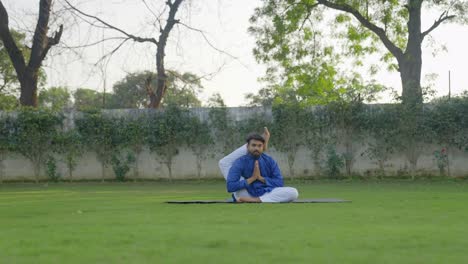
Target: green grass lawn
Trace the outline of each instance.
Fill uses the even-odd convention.
[[[211,199],[224,199],[228,197],[221,182],[166,183],[162,182],[140,183],[101,183],[50,184],[46,187],[42,185],[14,184],[0,185],[0,263],[243,263],[468,263],[468,182],[445,181],[441,182],[418,181],[414,182],[399,181],[395,182],[323,182],[289,183],[298,188],[301,198],[340,198],[352,200],[352,203],[330,204],[231,204],[183,205],[165,204],[164,200]]]

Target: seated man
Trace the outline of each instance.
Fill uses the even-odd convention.
[[[233,193],[234,202],[290,202],[298,198],[298,192],[295,188],[289,187],[283,187],[283,178],[276,162],[269,156],[263,153],[269,138],[269,132],[265,127],[265,138],[257,134],[252,134],[247,137],[247,144],[220,160],[219,165],[222,172],[227,182],[227,191]]]

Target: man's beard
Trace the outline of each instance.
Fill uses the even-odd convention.
[[[253,151],[249,153],[252,155],[253,155],[253,156],[258,158],[258,156],[259,158],[262,153],[258,151]]]

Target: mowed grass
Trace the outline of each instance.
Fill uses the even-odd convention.
[[[183,205],[165,204],[165,200],[212,199],[226,199],[223,182],[180,183],[88,183],[36,185],[17,185],[9,184],[0,186],[0,263],[468,263],[468,182],[445,181],[441,182],[409,182],[405,181],[387,182],[313,182],[288,184],[298,188],[301,198],[340,198],[352,200],[352,203],[329,204],[200,204]]]

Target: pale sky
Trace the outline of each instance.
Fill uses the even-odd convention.
[[[199,75],[216,74],[209,79],[205,79],[201,82],[205,88],[200,97],[205,101],[212,93],[219,92],[228,106],[236,106],[245,105],[244,94],[258,91],[264,85],[257,80],[264,75],[265,66],[257,64],[252,54],[255,42],[254,38],[248,34],[249,20],[255,7],[261,4],[261,0],[187,0],[183,5],[177,17],[186,24],[205,31],[210,43],[222,50],[238,58],[234,59],[211,48],[199,33],[180,27],[171,32],[170,39],[166,51],[166,68],[192,72]],[[103,53],[116,47],[118,42],[109,43],[80,50],[80,55],[85,59],[79,60],[68,51],[54,50],[45,63],[49,86],[69,86],[71,90],[81,87],[91,88],[102,91],[104,75],[107,91],[112,90],[112,84],[123,78],[127,73],[142,70],[155,70],[155,47],[147,44],[129,43],[116,53],[108,63],[105,74],[100,71],[105,68],[92,66]],[[431,34],[436,42],[436,46],[445,45],[448,51],[438,53],[436,57],[432,56],[431,49],[425,48],[423,58],[423,79],[426,74],[435,73],[438,77],[434,83],[439,96],[448,94],[448,71],[451,70],[451,80],[452,94],[457,94],[468,89],[468,71],[466,65],[468,57],[468,26],[445,24]],[[87,0],[83,1],[73,0],[74,3],[80,2],[79,8],[88,13],[100,16],[110,23],[136,35],[147,37],[151,36],[147,28],[152,15],[145,7],[142,0]],[[39,0],[3,0],[9,10],[12,26],[23,26],[34,21],[34,16],[24,17],[23,13],[36,14]],[[88,27],[75,25],[72,29],[65,27],[63,38],[64,43],[72,46],[82,44],[93,38],[117,36],[114,32],[100,30],[89,32]],[[382,71],[375,77],[379,83],[401,90],[399,73]],[[161,9],[165,1],[146,0],[150,3],[156,3],[152,7],[155,12]],[[423,29],[428,27],[435,21],[433,16],[428,19],[423,19]],[[389,102],[391,97],[384,95],[380,102]]]

